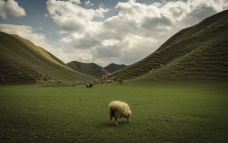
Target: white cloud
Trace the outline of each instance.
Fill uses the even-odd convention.
[[[9,16],[18,17],[25,16],[26,14],[25,10],[21,7],[18,4],[15,0],[1,0],[0,3],[0,18],[6,19]]]
[[[37,45],[40,45],[41,47],[40,43],[45,43],[46,38],[45,35],[41,34],[34,33],[32,27],[24,25],[20,25],[6,24],[0,24],[0,31],[1,31],[11,34],[15,34],[20,36],[33,42]]]
[[[108,9],[107,9],[100,7],[99,8],[94,10],[96,11],[93,13],[95,13],[94,17],[97,17],[104,18],[104,13],[108,12]]]
[[[108,11],[108,9],[103,9],[105,8],[100,7],[97,9],[86,9],[82,7],[77,3],[72,3],[72,0],[68,1],[62,1],[52,0],[48,0],[47,3],[47,8],[49,13],[52,17],[55,23],[62,28],[66,30],[71,30],[82,31],[80,32],[87,30],[87,27],[92,27],[96,24],[91,22],[93,21],[92,20],[97,17],[100,18],[104,17],[104,13]]]
[[[68,1],[74,4],[80,4],[82,2],[79,0],[70,0]]]
[[[73,41],[73,39],[71,37],[67,36],[66,37],[62,37],[60,40],[61,42],[66,43],[72,43]]]
[[[166,40],[181,29],[199,22],[203,19],[224,9],[227,7],[227,2],[222,0],[199,0],[177,1],[162,3],[154,3],[147,5],[134,0],[130,0],[127,2],[120,2],[113,8],[117,11],[117,15],[106,17],[103,15],[109,10],[101,7],[97,9],[87,8],[87,9],[78,4],[73,4],[68,1],[63,1],[49,0],[47,3],[47,7],[49,12],[56,24],[60,26],[64,30],[68,30],[68,34],[64,34],[60,41],[75,48],[70,54],[72,58],[71,60],[83,60],[83,62],[95,62],[102,65],[108,64],[112,62],[130,64],[140,60],[154,51]],[[104,18],[100,21],[96,21],[96,17]],[[83,5],[89,5],[91,1],[87,1]]]
[[[64,61],[62,62],[68,63],[66,62],[72,61],[72,59],[77,60],[83,62],[94,62],[94,59],[90,52],[90,50],[88,51],[83,50],[79,49],[71,49],[71,51],[69,52],[64,51],[64,49],[65,48],[61,47],[57,49],[56,49],[53,53],[62,60]],[[75,58],[75,53],[77,53],[76,59]]]
[[[49,15],[45,13],[44,16],[46,19]]]
[[[90,7],[94,6],[93,2],[92,4],[91,1],[87,0],[89,1],[87,1],[84,3],[86,7]]]
[[[108,39],[103,41],[102,40],[102,45],[105,46],[112,46],[116,45],[120,43],[120,41],[115,39]]]

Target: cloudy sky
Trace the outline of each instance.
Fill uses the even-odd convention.
[[[37,45],[41,46],[52,53],[65,62],[75,60],[83,62],[94,62],[104,66],[112,62],[122,64],[131,64],[141,59],[150,54],[154,51],[171,36],[180,30],[198,23],[205,18],[228,8],[228,0],[182,0],[184,1],[158,0],[0,0],[0,31],[17,34],[32,41]]]

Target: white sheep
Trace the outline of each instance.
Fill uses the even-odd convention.
[[[131,111],[129,105],[127,103],[120,101],[113,101],[109,104],[109,108],[108,106],[109,110],[110,120],[112,121],[113,116],[115,120],[115,123],[117,126],[118,120],[119,119],[125,118],[127,121],[128,123],[131,116]],[[123,123],[123,120],[122,121]]]

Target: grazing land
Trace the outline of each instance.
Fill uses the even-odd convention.
[[[69,87],[48,87],[33,85],[1,86],[0,89],[0,141],[6,143],[15,142],[26,143],[31,142],[35,143],[78,142],[88,142],[99,143],[104,142],[108,143],[147,142],[194,142],[209,143],[224,142],[228,142],[228,110],[228,95],[228,90],[225,84],[220,83],[206,84],[186,84],[176,83],[168,84],[142,83],[138,82],[136,83],[114,84],[98,85],[93,88],[88,89],[83,86]],[[116,126],[109,121],[107,106],[113,100],[121,100],[126,102],[130,105],[132,112],[132,118],[130,123],[120,124]]]

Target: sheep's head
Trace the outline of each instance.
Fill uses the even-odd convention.
[[[126,118],[129,119],[130,119],[131,115],[131,111],[129,110],[126,115]]]

